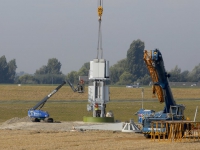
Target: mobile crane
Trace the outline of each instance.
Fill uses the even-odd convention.
[[[158,96],[157,97],[161,104],[162,103],[164,102],[165,104],[164,110],[162,111],[149,114],[143,117],[142,125],[143,127],[142,131],[145,137],[149,139],[151,131],[152,130],[151,126],[151,122],[154,121],[160,121],[175,120],[173,121],[179,120],[183,120],[184,118],[184,114],[185,106],[176,104],[172,94],[168,79],[171,76],[166,72],[163,59],[161,52],[157,49],[149,51],[145,50],[144,52],[144,56],[143,58],[149,71],[153,84],[153,94]]]
[[[67,83],[64,80],[62,84],[61,84],[49,94],[45,97],[33,107],[32,108],[28,110],[28,115],[31,119],[32,122],[40,122],[42,120],[46,122],[53,122],[53,118],[49,118],[50,115],[49,114],[47,111],[40,110],[51,96],[52,96],[65,84]]]

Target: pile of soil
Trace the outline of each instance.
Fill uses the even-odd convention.
[[[3,126],[15,123],[22,122],[31,122],[31,119],[27,116],[22,118],[16,117],[12,118],[4,122],[2,125]]]
[[[77,127],[84,124],[84,123],[79,121],[71,122],[58,122],[48,123],[43,121],[39,122],[32,122],[30,118],[27,116],[22,118],[16,117],[12,118],[6,121],[0,125],[0,131],[1,129],[12,130],[23,130],[46,131],[69,131],[77,129],[75,128]]]

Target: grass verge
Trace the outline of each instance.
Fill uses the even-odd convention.
[[[83,116],[92,116],[92,112],[88,112],[86,109],[87,102],[70,102],[64,101],[56,102],[52,102],[48,101],[42,109],[43,110],[48,111],[52,118],[57,121],[83,121]],[[0,121],[1,123],[9,119],[16,117],[23,117],[27,116],[28,109],[32,108],[36,103],[33,101],[12,101],[8,102],[0,102],[0,115],[1,113]],[[108,111],[112,110],[113,111],[115,120],[125,121],[129,121],[130,119],[134,119],[135,122],[137,122],[137,116],[133,114],[141,108],[141,102],[126,102],[120,101],[122,102],[117,102],[111,101],[111,102],[107,104],[107,106],[106,110]],[[191,121],[192,120],[193,120],[195,112],[196,106],[199,106],[200,102],[200,101],[189,101],[183,100],[185,101],[178,100],[177,103],[180,104],[184,104],[186,107],[185,113],[185,117],[189,117]],[[164,104],[160,104],[157,102],[145,102],[144,104],[144,108],[148,109],[152,109],[156,111],[160,111],[164,109]],[[200,113],[198,112],[197,116],[196,121],[200,121]]]

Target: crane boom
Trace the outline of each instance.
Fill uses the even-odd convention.
[[[154,121],[181,120],[185,119],[184,118],[184,114],[185,106],[180,104],[181,105],[177,105],[173,97],[169,83],[168,79],[170,75],[166,72],[163,59],[161,52],[157,49],[150,51],[149,52],[145,50],[144,52],[144,56],[143,58],[149,71],[153,84],[153,93],[156,94],[160,102],[165,102],[165,106],[163,111],[155,112],[150,113],[152,114],[146,114],[142,121],[142,127],[143,125],[142,132],[144,133],[145,137],[149,137],[152,129],[150,124]],[[164,127],[159,127],[158,127],[161,132],[161,128],[165,130]],[[144,109],[141,113],[141,114],[145,114],[145,110]]]
[[[163,59],[161,52],[157,49],[151,51],[150,52],[144,51],[144,59],[151,76],[153,83],[153,93],[156,93],[158,98],[160,102],[165,102],[165,106],[164,113],[169,113],[170,111],[170,106],[174,106],[176,105],[176,101],[175,103],[169,84],[168,77],[169,79],[169,74],[166,72]]]
[[[158,75],[157,71],[155,70],[154,63],[152,57],[152,51],[148,52],[146,49],[144,52],[144,56],[143,58],[149,71],[151,77],[153,82],[153,91],[154,97],[156,93],[157,95],[157,97],[161,104],[162,103],[164,102],[164,94],[162,89],[161,86],[155,86],[154,84],[159,82]]]

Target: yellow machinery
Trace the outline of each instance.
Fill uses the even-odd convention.
[[[97,10],[99,18],[100,21],[101,19],[101,17],[103,13],[103,5],[102,7],[103,3],[103,0],[99,0],[100,4]]]
[[[149,53],[146,49],[144,52],[144,56],[143,58],[145,62],[150,73],[150,75],[152,79],[153,83],[157,83],[159,81],[158,78],[158,74],[156,70],[155,69],[152,57],[152,51],[149,51]],[[158,100],[162,103],[164,102],[164,95],[163,90],[161,86],[157,86],[153,85],[153,91],[154,97],[156,93],[157,95]],[[155,50],[154,53],[157,53]]]
[[[153,83],[153,92],[154,96],[156,94],[158,99],[161,103],[163,102],[165,103],[164,110],[150,114],[144,117],[142,124],[143,126],[142,131],[147,139],[151,135],[153,131],[151,126],[152,122],[159,121],[163,122],[164,121],[179,121],[184,119],[184,114],[185,106],[180,104],[178,106],[175,101],[172,94],[168,79],[171,76],[166,72],[163,59],[161,52],[157,49],[149,51],[144,50],[144,56],[143,58],[149,71]],[[167,127],[161,125],[160,123],[158,127],[157,124],[154,124],[153,128],[157,128],[160,132],[166,133]]]

